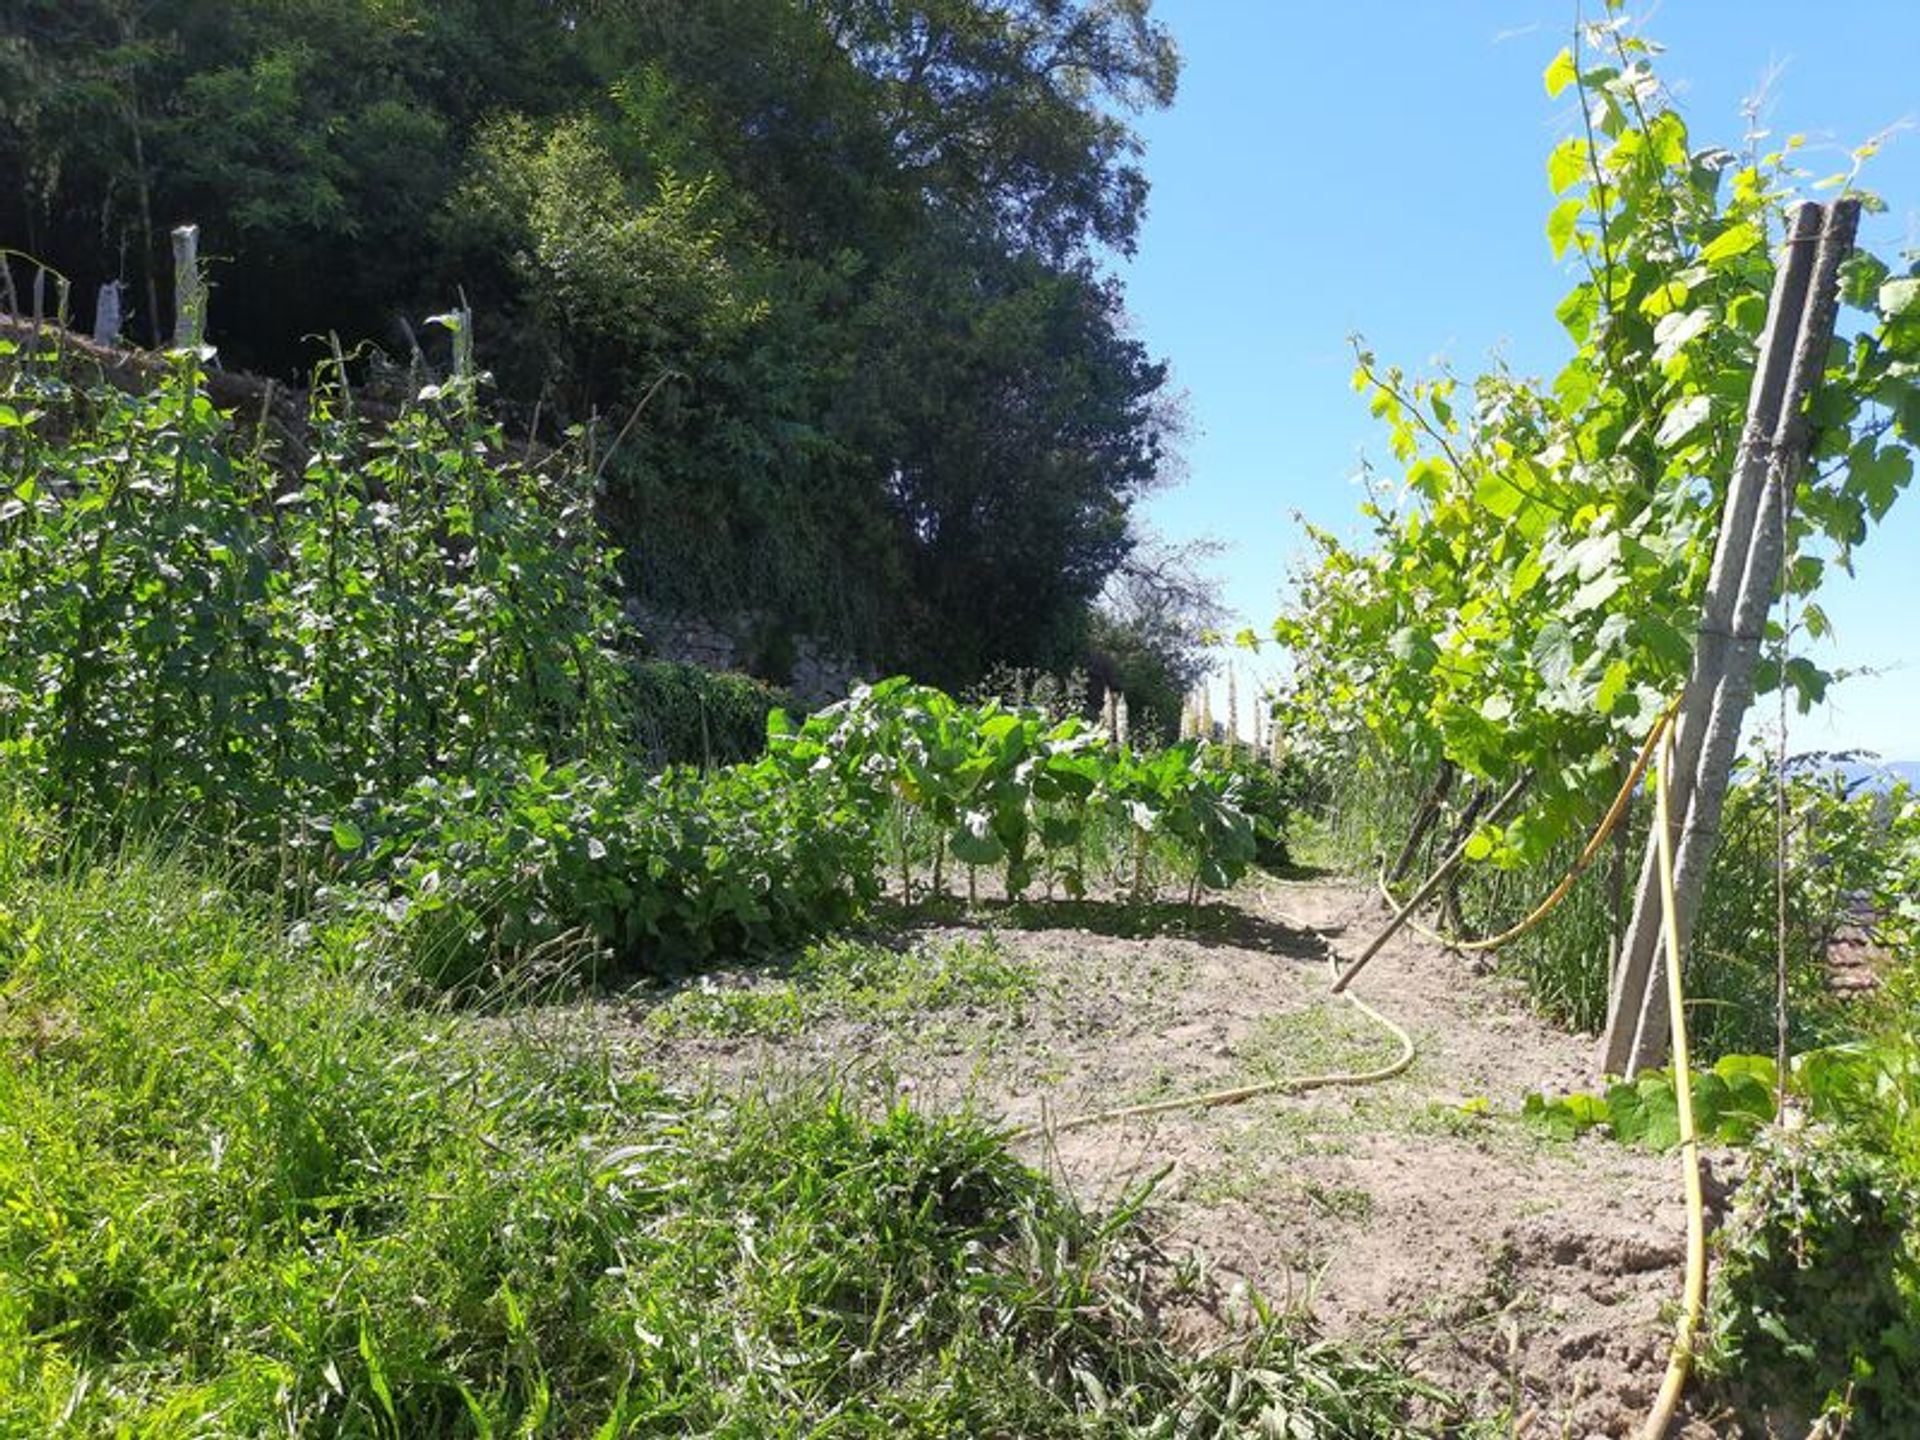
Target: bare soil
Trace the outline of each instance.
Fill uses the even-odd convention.
[[[970,1105],[1015,1127],[1040,1127],[1019,1149],[1092,1206],[1157,1179],[1146,1216],[1159,1242],[1164,1317],[1201,1344],[1244,1315],[1251,1293],[1306,1314],[1326,1334],[1400,1347],[1418,1370],[1469,1398],[1474,1412],[1519,1437],[1633,1435],[1650,1407],[1666,1363],[1681,1283],[1684,1222],[1678,1161],[1596,1137],[1560,1142],[1518,1117],[1527,1092],[1591,1088],[1595,1041],[1559,1032],[1531,1013],[1513,985],[1403,931],[1368,967],[1356,992],[1411,1031],[1419,1050],[1411,1069],[1388,1082],[1063,1130],[1061,1118],[1284,1075],[1367,1068],[1397,1053],[1391,1038],[1327,995],[1329,957],[1352,958],[1387,918],[1377,898],[1342,881],[1258,879],[1219,902],[1142,926],[1139,911],[1100,902],[1021,908],[992,903],[888,938],[915,945],[992,933],[1003,952],[1030,966],[1036,989],[1023,1003],[852,1020],[828,1014],[781,1038],[663,1034],[646,1020],[661,991],[604,1001],[594,1025],[613,1028],[633,1063],[664,1074],[730,1085],[832,1069],[882,1099],[905,1094],[928,1106]],[[1694,1437],[1745,1434],[1737,1418],[1702,1407],[1672,1433]],[[1723,1207],[1733,1160],[1713,1156],[1708,1198]],[[743,971],[721,985],[775,984],[767,971]]]

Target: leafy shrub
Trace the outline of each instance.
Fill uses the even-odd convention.
[[[1527,1095],[1523,1116],[1564,1139],[1603,1125],[1621,1142],[1669,1150],[1681,1141],[1677,1088],[1671,1070],[1653,1069],[1612,1085],[1601,1095],[1578,1093],[1549,1100],[1538,1092]],[[1690,1075],[1695,1127],[1702,1140],[1738,1144],[1751,1142],[1775,1118],[1777,1073],[1774,1061],[1764,1056],[1728,1055]]]
[[[1236,746],[1208,745],[1203,752],[1208,772],[1233,786],[1236,803],[1252,823],[1255,846],[1255,860],[1263,866],[1283,868],[1291,862],[1288,834],[1290,820],[1298,808],[1305,779],[1294,768],[1278,766],[1253,751]]]
[[[788,777],[766,761],[700,774],[680,767],[656,775],[549,765],[535,756],[515,767],[457,781],[423,780],[369,821],[375,838],[359,862],[359,873],[407,929],[427,977],[453,986],[516,968],[576,937],[619,966],[655,968],[707,961],[718,955],[765,953],[850,921],[876,895],[873,822],[825,777]]]
[[[1722,1259],[1716,1284],[1713,1368],[1748,1393],[1796,1412],[1799,1430],[1816,1414],[1837,1410],[1847,1416],[1852,1434],[1893,1436],[1920,1433],[1920,1246],[1912,1220],[1920,1205],[1920,1177],[1844,1134],[1824,1129],[1780,1137],[1766,1148],[1744,1187],[1721,1245]]]
[[[1038,710],[1007,710],[996,699],[969,708],[940,691],[897,677],[857,691],[798,726],[778,712],[770,722],[770,757],[794,777],[824,773],[837,775],[849,798],[893,815],[893,843],[904,896],[912,896],[914,861],[930,861],[937,892],[949,857],[972,871],[983,866],[1000,867],[1010,896],[1018,897],[1043,875],[1076,897],[1087,893],[1089,842],[1097,826],[1116,825],[1125,833],[1133,893],[1145,896],[1147,853],[1156,842],[1167,841],[1179,855],[1190,892],[1235,884],[1255,857],[1252,825],[1238,804],[1234,777],[1208,771],[1199,746],[1182,744],[1151,753],[1130,752],[1074,716],[1055,723]]]
[[[768,718],[776,710],[792,706],[791,697],[781,690],[744,674],[709,671],[695,664],[667,661],[642,661],[631,666],[631,732],[637,753],[651,766],[692,765],[707,767],[755,759],[765,751]]]

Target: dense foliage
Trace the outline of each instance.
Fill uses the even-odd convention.
[[[1910,951],[1877,1022],[1856,1038],[1797,1057],[1792,1081],[1806,1124],[1767,1138],[1722,1242],[1722,1262],[1716,1284],[1715,1368],[1746,1396],[1780,1407],[1797,1421],[1828,1414],[1862,1436],[1908,1434],[1920,1420],[1920,1246],[1911,1217],[1920,1201],[1920,1036],[1912,1010],[1915,972]]]
[[[1494,370],[1466,386],[1450,376],[1417,382],[1362,350],[1354,381],[1387,426],[1404,482],[1372,487],[1372,547],[1361,551],[1316,531],[1320,557],[1277,629],[1298,667],[1283,709],[1295,730],[1351,757],[1372,757],[1419,776],[1445,764],[1499,787],[1523,771],[1534,777],[1524,811],[1482,842],[1476,856],[1510,864],[1538,859],[1556,840],[1597,817],[1635,745],[1683,681],[1773,278],[1773,241],[1796,179],[1797,136],[1763,154],[1697,145],[1651,67],[1658,48],[1614,16],[1583,27],[1580,53],[1563,52],[1547,71],[1548,94],[1575,97],[1585,128],[1554,147],[1547,174],[1558,199],[1547,226],[1554,255],[1571,259],[1579,279],[1557,310],[1575,352],[1549,384]],[[1800,478],[1790,517],[1787,589],[1809,597],[1829,564],[1843,564],[1911,479],[1911,442],[1920,431],[1920,271],[1901,277],[1863,251],[1844,267],[1844,298],[1854,317],[1830,353],[1814,419],[1813,466]],[[1827,679],[1806,658],[1793,657],[1783,678],[1806,702],[1819,698]],[[1817,604],[1798,606],[1799,624],[1816,637],[1826,628]]]
[[[1163,840],[1177,857],[1190,896],[1237,882],[1255,857],[1254,827],[1236,803],[1238,784],[1230,773],[1204,763],[1201,746],[1183,744],[1141,754],[1075,717],[1055,721],[1039,710],[1006,710],[995,701],[968,708],[937,690],[896,679],[868,688],[795,727],[777,715],[769,741],[775,761],[795,776],[835,775],[848,794],[893,811],[894,848],[904,896],[912,898],[914,862],[922,857],[931,865],[933,889],[940,892],[947,857],[968,868],[970,894],[978,867],[998,867],[1009,896],[1019,898],[1038,878],[1076,898],[1088,895],[1094,875],[1090,854],[1114,830],[1123,836],[1123,869],[1135,898],[1146,898],[1149,850]]]
[[[779,948],[851,920],[878,896],[878,855],[890,834],[909,901],[914,861],[999,867],[1016,897],[1038,876],[1082,895],[1106,828],[1125,835],[1125,884],[1144,894],[1151,850],[1174,861],[1188,887],[1230,885],[1254,856],[1253,834],[1228,781],[1189,746],[1138,755],[1077,719],[957,703],[939,691],[892,680],[794,726],[763,686],[623,660],[616,648],[618,589],[571,454],[533,468],[508,458],[458,382],[378,426],[357,421],[346,390],[317,392],[312,455],[292,477],[263,443],[245,445],[208,399],[193,356],[179,355],[149,393],[76,385],[53,354],[2,354],[0,617],[12,640],[0,662],[0,754],[48,801],[118,833],[183,822],[304,907],[318,881],[351,908],[372,902],[404,921],[430,978],[460,985],[545,961],[660,965]],[[655,764],[697,746],[698,768]]]
[[[1131,546],[1129,502],[1155,480],[1169,424],[1163,370],[1128,333],[1120,291],[1098,262],[1133,245],[1146,193],[1129,115],[1172,99],[1178,60],[1144,0],[945,0],[907,7],[862,0],[599,0],[560,7],[543,0],[332,0],[281,6],[234,0],[20,0],[0,24],[0,233],[72,278],[84,319],[99,281],[126,281],[132,339],[153,346],[170,332],[169,226],[197,220],[215,264],[210,334],[231,365],[297,378],[313,358],[301,336],[371,340],[405,366],[415,341],[398,318],[446,309],[461,286],[477,316],[479,350],[522,425],[550,435],[597,420],[601,446],[625,430],[605,469],[603,507],[648,601],[731,618],[744,608],[935,682],[962,684],[994,660],[1062,665],[1084,660],[1093,601]]]
[[[775,709],[792,708],[792,699],[781,690],[744,674],[714,672],[689,663],[658,660],[636,661],[629,674],[632,742],[645,760],[653,767],[681,764],[706,767],[754,759],[764,748],[768,718]]]
[[[360,422],[345,394],[322,389],[314,395],[312,454],[295,474],[212,405],[193,356],[177,356],[151,391],[77,384],[51,352],[27,355],[0,339],[0,624],[10,640],[0,658],[0,756],[63,806],[135,825],[171,818],[285,861],[322,843],[334,818],[444,770],[473,774],[527,751],[571,756],[620,748],[623,722],[614,574],[578,467],[560,460],[535,469],[507,458],[458,385],[378,426]]]

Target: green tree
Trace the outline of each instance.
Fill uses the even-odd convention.
[[[1128,547],[1127,509],[1162,459],[1161,370],[1125,332],[1121,293],[1098,263],[1133,246],[1145,192],[1131,114],[1172,98],[1178,57],[1144,0],[702,0],[302,0],[18,0],[0,24],[0,161],[15,180],[0,190],[0,228],[74,278],[83,303],[107,277],[131,282],[134,339],[157,343],[169,328],[167,229],[195,219],[212,262],[211,336],[229,365],[297,377],[328,330],[404,354],[414,338],[403,322],[471,300],[479,355],[520,425],[598,427],[606,511],[640,593],[656,605],[771,616],[776,628],[825,634],[870,657],[961,684],[994,660],[1055,664],[1077,660],[1091,603]]]

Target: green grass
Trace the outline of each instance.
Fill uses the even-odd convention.
[[[1259,1016],[1235,1050],[1236,1067],[1252,1081],[1259,1082],[1333,1072],[1366,1071],[1392,1062],[1400,1053],[1400,1045],[1377,1024],[1340,1002],[1315,1000],[1297,1009]]]
[[[788,972],[728,986],[704,979],[681,990],[649,1015],[648,1028],[664,1036],[793,1036],[825,1016],[880,1022],[941,1011],[986,1011],[1016,1019],[1038,990],[1039,978],[1032,963],[1008,953],[992,935],[898,948],[871,941],[838,938],[809,947]]]
[[[537,1046],[459,1015],[398,1004],[403,964],[382,962],[376,935],[323,925],[289,934],[183,862],[141,853],[97,864],[25,841],[33,826],[1,801],[0,928],[0,1435],[366,1436],[1217,1435],[1248,1433],[1282,1410],[1313,1435],[1395,1435],[1420,1389],[1392,1366],[1313,1341],[1272,1314],[1207,1355],[1183,1353],[1157,1331],[1141,1304],[1133,1205],[1102,1219],[1080,1212],[971,1116],[863,1112],[829,1081],[772,1097],[678,1092],[618,1070],[600,1050]],[[882,1010],[897,995],[1001,993],[1019,983],[978,947],[927,980],[842,954],[825,968]]]

